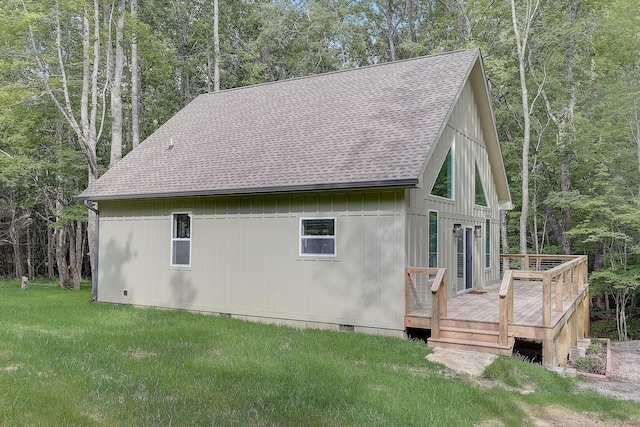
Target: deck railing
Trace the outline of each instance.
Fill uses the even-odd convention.
[[[564,308],[564,301],[569,302],[586,286],[587,276],[587,256],[541,255],[501,255],[503,266],[507,266],[503,278],[500,290],[499,319],[499,338],[501,344],[506,343],[508,338],[508,328],[513,319],[513,280],[520,279],[526,281],[538,281],[542,283],[543,290],[542,295],[542,326],[551,326],[552,312],[562,313]],[[555,304],[552,308],[552,288],[555,283]],[[513,266],[522,268],[518,270],[511,269]],[[532,270],[533,265],[538,269]]]
[[[431,268],[410,267],[406,268],[405,287],[405,299],[406,315],[417,309],[422,310],[426,308],[429,298],[429,288],[431,295],[431,323],[432,337],[438,340],[440,328],[440,319],[447,316],[447,301],[446,268]]]
[[[514,281],[528,282],[530,286],[542,286],[541,326],[549,327],[552,323],[552,314],[564,312],[564,303],[572,301],[587,285],[587,256],[542,255],[501,255],[505,268],[499,292],[499,317],[498,343],[502,346],[509,346],[509,327],[518,319],[514,319]],[[406,271],[405,289],[406,315],[430,317],[431,337],[439,340],[441,319],[448,317],[446,268],[433,268],[407,267]]]
[[[508,269],[519,270],[546,271],[576,258],[576,255],[555,255],[515,254],[503,254],[501,257],[501,278]]]

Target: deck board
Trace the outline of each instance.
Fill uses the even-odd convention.
[[[499,315],[499,283],[485,288],[480,291],[462,293],[454,297],[450,297],[447,302],[448,318],[497,323]],[[530,281],[514,281],[514,315],[513,324],[536,326],[542,326],[542,282]],[[562,313],[555,312],[555,283],[551,290],[551,305],[552,309],[551,324],[553,325],[559,321],[566,310],[570,308],[572,301],[564,302]],[[424,309],[412,311],[408,315],[418,317],[431,317],[431,305],[426,303]]]

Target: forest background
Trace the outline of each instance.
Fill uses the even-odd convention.
[[[267,0],[35,0],[0,0],[0,277],[58,277],[61,285],[79,288],[81,277],[90,275],[95,216],[72,198],[200,93],[363,66],[476,46],[482,53],[515,209],[503,215],[503,253],[588,254],[595,315],[613,321],[619,339],[640,336],[640,0]]]

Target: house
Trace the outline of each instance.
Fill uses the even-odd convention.
[[[480,52],[472,49],[200,95],[77,197],[81,200],[96,202],[99,213],[99,261],[96,296],[99,301],[194,310],[304,326],[338,328],[390,335],[405,334],[405,267],[445,267],[449,273],[446,292],[451,297],[500,282],[499,213],[512,205]]]

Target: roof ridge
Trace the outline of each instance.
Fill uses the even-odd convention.
[[[340,74],[386,66],[410,62],[432,58],[462,53],[462,52],[479,51],[479,48],[468,48],[464,49],[460,49],[428,55],[424,55],[416,57],[397,60],[373,64],[364,65],[364,66],[331,71],[315,74],[311,74],[304,76],[293,77],[280,80],[271,81],[252,84],[225,89],[218,92],[206,92],[198,95],[195,99],[200,97],[209,96],[255,88],[289,82],[299,81],[309,79]]]

